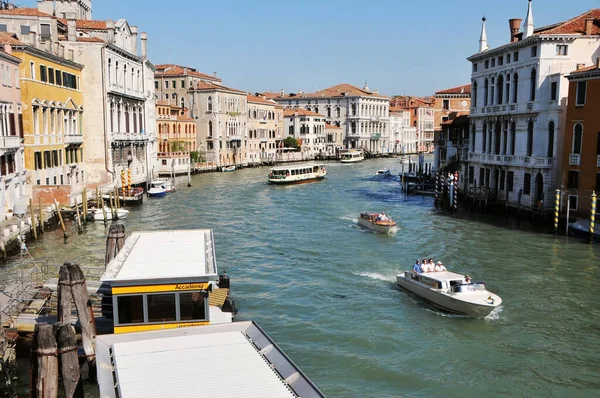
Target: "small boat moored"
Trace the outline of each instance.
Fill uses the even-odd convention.
[[[391,176],[391,173],[389,169],[379,169],[381,170],[376,170],[378,171],[374,174],[377,176],[382,176],[386,177]]]
[[[108,220],[112,220],[114,218],[111,213],[111,208],[104,206],[104,209],[100,208],[101,209],[94,208],[88,209],[88,219],[95,221],[105,221],[105,214]],[[117,219],[121,220],[127,218],[129,210],[124,209],[120,208],[116,209]]]
[[[396,230],[397,223],[388,216],[383,212],[364,212],[360,214],[358,220],[358,224],[364,227],[372,230],[378,232],[388,234]]]
[[[569,234],[582,238],[590,238],[594,241],[600,241],[600,231],[595,230],[593,236],[590,235],[590,219],[581,219],[574,222],[568,224],[568,230]],[[600,219],[600,215],[596,214],[597,219]]]
[[[158,178],[151,181],[151,187],[159,187],[164,189],[168,193],[174,192],[175,190],[175,186],[172,179],[164,178]]]
[[[294,184],[311,182],[324,179],[327,173],[324,164],[298,164],[296,165],[291,165],[272,168],[268,176],[268,182],[274,184]]]
[[[485,282],[471,282],[463,275],[448,271],[440,272],[417,273],[412,271],[405,271],[397,276],[397,285],[401,288],[408,291],[425,300],[442,311],[473,317],[485,317],[496,308],[502,304],[502,299],[496,294],[487,291]]]
[[[230,165],[232,166],[226,166],[222,167],[221,171],[224,172],[232,172],[236,170],[236,166],[234,165]]]

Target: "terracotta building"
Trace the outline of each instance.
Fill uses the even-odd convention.
[[[431,152],[434,148],[434,107],[435,103],[434,98],[430,97],[397,96],[390,101],[390,106],[410,111],[410,125],[416,129],[416,152]]]
[[[563,204],[569,203],[571,214],[586,216],[590,213],[592,192],[600,193],[600,120],[598,116],[598,107],[600,103],[600,57],[594,66],[582,67],[568,75],[569,86],[565,127],[565,135],[563,152],[562,189],[566,191],[568,196],[563,199]]]
[[[442,123],[453,119],[461,115],[469,114],[471,103],[471,84],[460,86],[438,91],[434,95],[434,131],[439,133],[442,129]]]

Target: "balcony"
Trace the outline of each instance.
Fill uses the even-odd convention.
[[[67,144],[83,144],[83,135],[81,134],[66,134],[64,137],[64,142]]]
[[[472,161],[491,165],[508,166],[546,168],[550,169],[554,167],[554,158],[544,157],[522,156],[507,155],[491,154],[469,153],[469,161]]]
[[[227,141],[240,141],[242,140],[242,136],[240,135],[228,135],[227,137]]]
[[[21,145],[21,138],[18,136],[4,136],[0,137],[0,149],[5,149],[3,150],[10,149],[19,148]]]
[[[117,133],[112,133],[113,139],[113,141],[147,141],[147,137],[143,134],[139,133],[129,133],[115,132]]]
[[[571,153],[569,156],[569,165],[572,166],[580,166],[580,162],[581,156],[580,154],[575,154]]]

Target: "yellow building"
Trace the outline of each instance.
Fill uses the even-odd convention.
[[[187,172],[190,165],[190,152],[196,151],[196,124],[194,119],[188,116],[188,109],[171,105],[167,102],[158,102],[156,106],[156,114],[158,137],[158,170],[159,174],[180,173]]]
[[[80,79],[83,66],[63,57],[64,49],[57,45],[53,54],[18,41],[15,36],[5,33],[0,36],[0,45],[4,48],[9,45],[13,55],[22,60],[19,69],[25,150],[25,167],[28,171],[28,179],[32,188],[32,197],[36,203],[40,198],[45,205],[56,199],[63,203],[74,203],[76,195],[80,194],[85,185],[83,141],[83,96]]]

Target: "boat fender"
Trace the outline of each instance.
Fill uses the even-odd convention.
[[[235,306],[235,302],[234,299],[230,296],[228,296],[225,300],[224,302],[221,310],[224,312],[229,312],[233,314],[234,314],[238,311],[237,310]]]
[[[230,279],[228,275],[224,273],[224,274],[219,275],[219,280],[218,284],[219,288],[230,288]]]

